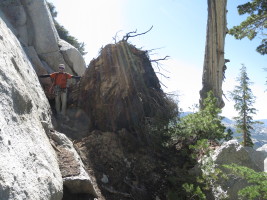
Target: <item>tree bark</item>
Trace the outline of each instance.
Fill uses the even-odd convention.
[[[226,25],[226,8],[227,0],[208,0],[208,13],[207,30],[206,39],[205,54],[203,70],[202,81],[202,89],[200,92],[200,106],[203,107],[203,101],[206,97],[208,92],[211,90],[213,91],[214,95],[217,99],[218,106],[221,108],[224,107],[224,102],[222,98],[223,93],[222,88],[222,84],[224,77],[225,65],[224,50],[225,38],[227,30]]]

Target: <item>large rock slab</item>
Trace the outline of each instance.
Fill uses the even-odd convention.
[[[85,62],[79,51],[72,46],[66,42],[65,43],[64,47],[68,46],[68,48],[60,48],[61,44],[59,36],[56,29],[49,9],[45,0],[22,0],[24,6],[30,21],[31,22],[29,26],[31,27],[29,31],[33,32],[32,39],[30,33],[27,39],[33,43],[28,45],[34,46],[37,53],[54,71],[58,71],[58,64],[63,63],[66,67],[66,71],[72,74],[77,75],[82,75],[86,68]]]
[[[225,164],[229,164],[236,163],[234,164],[245,166],[252,169],[256,171],[264,171],[264,161],[267,156],[267,153],[263,152],[257,151],[250,147],[243,147],[243,146],[239,144],[237,140],[233,140],[226,142],[216,150],[213,156],[213,160],[214,160],[216,164],[220,165]]]
[[[59,164],[63,179],[64,186],[66,186],[71,193],[75,193],[90,194],[96,197],[97,195],[90,177],[86,171],[83,163],[79,155],[76,151],[71,141],[63,134],[56,131],[51,131],[49,135],[53,144],[53,145],[56,150],[58,157]]]
[[[62,54],[64,58],[65,62],[67,62],[68,66],[75,72],[79,75],[83,75],[86,69],[86,65],[84,60],[80,52],[74,47],[65,41],[63,40],[59,40],[59,43],[60,51]]]
[[[52,17],[48,8],[45,0],[22,0],[24,6],[30,21],[32,25],[31,28],[34,33],[32,36],[33,45],[35,48],[37,53],[40,54],[50,52],[58,51],[59,49],[57,43],[59,37],[55,28]]]
[[[220,167],[222,165],[226,165],[235,164],[253,169],[255,171],[260,172],[264,171],[264,163],[267,156],[267,152],[261,152],[257,151],[250,147],[244,147],[239,144],[237,140],[232,140],[222,144],[218,149],[216,149],[212,157],[216,167]],[[249,185],[246,180],[239,177],[233,176],[229,171],[222,168],[222,169],[229,177],[227,180],[223,179],[218,181],[219,187],[213,187],[214,195],[215,197],[221,196],[226,193],[229,197],[230,200],[235,200],[239,198],[237,194],[239,190]],[[214,198],[217,199],[219,198]]]
[[[15,0],[13,1],[8,1],[4,4],[0,4],[0,9],[5,13],[7,21],[9,22],[12,27],[12,30],[24,47],[33,47],[41,61],[45,61],[53,71],[58,71],[58,65],[61,63],[65,64],[66,68],[66,72],[76,75],[82,75],[86,68],[85,62],[82,56],[78,50],[66,42],[65,43],[62,49],[61,41],[58,34],[56,29],[49,9],[45,0]]]
[[[44,66],[33,46],[27,46],[29,47],[24,47],[24,49],[29,58],[29,59],[31,62],[37,74],[38,75],[45,74],[53,72],[53,70],[51,69],[46,69],[46,67]],[[49,79],[41,79],[40,81],[43,83],[48,83],[46,84],[50,83],[51,85],[51,79],[49,82]]]
[[[1,154],[0,159],[0,200],[10,200],[25,199],[30,200],[43,199],[58,200],[62,199],[63,193],[63,183],[57,160],[56,155],[51,145],[41,122],[45,122],[47,124],[51,124],[51,112],[49,104],[47,100],[33,68],[16,37],[0,17],[0,94],[0,150]]]
[[[30,60],[37,74],[37,75],[48,74],[53,72],[53,70],[47,65],[45,65],[45,63],[41,61],[36,52],[33,46],[27,46],[29,47],[24,47],[24,49]],[[48,78],[40,78],[39,80],[48,99],[53,99],[55,95],[51,94],[50,89],[52,86],[52,79]]]
[[[16,28],[17,32],[16,34],[19,39],[23,44],[27,45],[28,43],[27,21],[27,15],[23,6],[19,0],[17,0],[10,3],[9,4],[7,0],[6,3],[1,6],[3,11],[4,11],[9,19],[9,20],[14,27]]]
[[[267,154],[267,144],[264,144],[263,146],[257,149],[257,151],[264,152],[266,152]],[[267,158],[265,158],[264,163],[264,172],[267,172]]]

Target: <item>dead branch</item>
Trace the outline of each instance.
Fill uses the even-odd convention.
[[[223,92],[223,95],[228,102],[229,100]]]
[[[165,78],[171,78],[159,72],[156,72],[154,73],[159,74]]]
[[[161,85],[162,85],[166,88],[169,88],[165,85],[160,81],[159,81]]]
[[[117,191],[112,188],[102,185],[103,188],[109,192],[115,194],[121,195],[125,197],[132,198],[132,195],[130,194]]]
[[[161,67],[161,63],[158,61],[167,60],[168,57],[169,59],[169,56],[165,56],[165,58],[158,59],[152,60],[149,61],[152,63],[156,63],[156,66],[160,72],[161,68],[162,69],[165,71],[170,72],[166,70]]]
[[[161,68],[162,68],[160,63],[156,62],[156,66],[158,70],[159,72]],[[154,66],[153,63],[152,66]]]
[[[146,51],[149,53],[153,51],[165,48],[166,47],[161,47],[157,48],[148,50]]]
[[[138,34],[134,35],[130,35],[133,34],[137,33],[137,29],[134,31],[128,33],[124,36],[122,40],[125,41],[127,41],[130,37],[134,37],[146,34],[147,33],[152,30],[153,26],[153,24],[150,29],[148,31]]]
[[[127,41],[129,37],[133,37],[129,35],[137,32],[137,28],[135,31],[129,32],[124,36],[123,35],[123,39],[121,39]]]
[[[152,62],[156,62],[157,63],[159,61],[166,60],[171,56],[166,56],[163,58],[152,60],[150,61]]]
[[[116,32],[115,36],[113,38],[115,45],[117,43],[118,33],[122,31],[121,29],[120,31]]]

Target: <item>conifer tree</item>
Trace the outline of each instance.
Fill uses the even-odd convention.
[[[220,140],[225,138],[225,133],[224,135],[225,129],[226,128],[222,123],[223,116],[220,116],[221,110],[217,105],[217,99],[214,95],[212,91],[209,91],[206,98],[204,99],[203,104],[203,108],[198,111],[198,112],[190,114],[182,118],[174,129],[175,134],[182,137],[190,138],[195,138],[195,140],[199,140],[206,139],[213,141],[219,142]]]
[[[263,55],[267,55],[267,39],[266,35],[267,31],[266,32],[267,22],[267,0],[252,0],[248,2],[237,7],[239,15],[243,15],[247,16],[247,18],[237,26],[235,26],[229,30],[229,33],[235,37],[237,39],[242,39],[246,37],[251,40],[255,38],[256,36],[260,36],[260,38],[262,38],[261,44],[257,47],[256,51]]]
[[[253,106],[253,105],[255,101],[255,97],[252,92],[252,91],[249,86],[252,84],[247,74],[246,68],[244,64],[242,64],[242,66],[240,70],[240,76],[236,79],[239,83],[230,94],[235,103],[234,107],[237,112],[238,110],[238,116],[234,118],[236,122],[236,125],[237,131],[243,134],[243,143],[242,141],[243,146],[248,146],[253,147],[253,143],[251,137],[251,132],[253,129],[253,124],[258,123],[254,121],[253,120],[252,114],[256,114],[256,110]]]

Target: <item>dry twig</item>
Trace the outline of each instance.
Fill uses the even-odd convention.
[[[166,56],[163,58],[151,60],[151,62],[156,62],[164,60],[166,60],[171,56]]]
[[[134,31],[128,33],[124,36],[122,40],[125,41],[126,41],[131,37],[135,37],[141,35],[143,35],[147,33],[152,30],[153,26],[151,26],[151,28],[147,31],[146,32],[134,35],[130,35],[133,34],[135,34],[137,31],[137,29]]]
[[[121,29],[120,31],[116,32],[115,37],[114,35],[113,39],[116,45],[117,42],[118,34],[118,33],[122,31]]]
[[[132,195],[130,194],[117,191],[112,188],[102,185],[103,188],[109,192],[115,194],[121,195],[125,197],[132,198]]]

